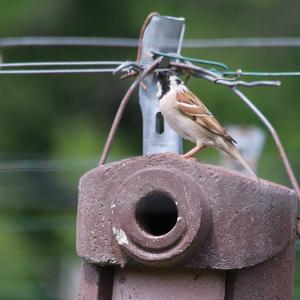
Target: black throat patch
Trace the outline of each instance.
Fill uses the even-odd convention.
[[[159,72],[157,76],[157,80],[158,80],[161,86],[162,91],[160,96],[159,99],[160,100],[170,89],[170,77],[169,73],[165,72]]]

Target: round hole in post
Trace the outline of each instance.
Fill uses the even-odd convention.
[[[137,222],[144,231],[152,235],[156,236],[160,236],[166,234],[173,229],[176,224],[178,215],[177,207],[174,201],[168,194],[161,191],[152,191],[145,196],[140,199],[137,205],[135,213]]]
[[[158,168],[152,167],[148,168],[143,167],[132,174],[118,186],[111,206],[112,210],[112,229],[116,242],[125,253],[135,260],[145,264],[162,265],[166,266],[174,264],[182,259],[186,258],[199,246],[205,241],[211,224],[210,211],[206,201],[206,196],[203,192],[200,185],[189,175],[179,170],[167,169],[163,167]]]

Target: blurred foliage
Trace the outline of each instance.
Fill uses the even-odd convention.
[[[1,237],[0,256],[0,299],[58,299],[58,282],[61,257],[75,257],[75,230],[76,188],[80,174],[95,165],[119,102],[129,84],[109,74],[86,75],[0,76],[0,159],[0,233]],[[277,0],[181,1],[138,1],[28,0],[1,0],[0,5],[0,38],[19,36],[75,36],[138,37],[140,28],[146,16],[152,11],[157,11],[164,15],[184,16],[186,20],[186,38],[199,38],[300,36],[299,18],[300,2],[295,0],[281,1]],[[256,88],[244,90],[263,111],[279,132],[298,177],[300,173],[300,141],[298,133],[300,123],[298,94],[300,78],[285,78],[281,88]],[[183,50],[183,54],[201,58],[223,61],[235,69],[266,71],[300,71],[300,48],[264,48],[242,49],[211,49]],[[125,49],[74,47],[19,47],[0,49],[5,62],[76,60],[120,60],[135,59],[135,49]],[[255,124],[262,127],[261,123],[228,89],[192,78],[189,85],[202,99],[223,124]],[[129,104],[112,148],[111,160],[141,154],[141,119],[136,95]],[[279,183],[288,184],[284,170],[273,141],[268,136],[259,171],[260,176]],[[39,172],[30,172],[31,162],[49,160],[57,166],[54,173],[46,162]],[[204,151],[203,161],[216,160],[216,151]],[[296,275],[295,298],[300,299],[300,271]],[[18,172],[18,164],[20,160],[28,161],[29,169]],[[17,168],[6,172],[1,171],[3,162],[9,162]],[[300,262],[298,257],[297,266],[299,271]]]

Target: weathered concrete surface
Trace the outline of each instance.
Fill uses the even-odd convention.
[[[239,270],[229,271],[229,273],[226,277],[226,300],[272,300],[276,299],[281,300],[291,300],[293,292],[293,274],[295,250],[294,245],[289,245],[286,249],[276,256],[271,259],[252,267]]]
[[[290,244],[295,242],[297,202],[293,190],[266,181],[244,176],[232,171],[184,159],[174,154],[162,154],[130,159],[95,168],[84,175],[80,180],[77,227],[77,254],[90,262],[106,265],[131,265],[139,262],[148,263],[153,260],[169,263],[176,263],[182,267],[218,269],[239,269],[255,265],[269,259],[282,251]],[[171,198],[178,203],[178,213],[184,220],[179,219],[174,227],[165,237],[150,235],[133,224],[137,222],[133,216],[134,206],[128,209],[129,205],[134,205],[139,197],[152,190],[157,191],[165,190],[172,194]],[[193,227],[192,233],[188,233],[190,213],[185,213],[189,211],[195,211],[191,216]],[[134,194],[126,188],[127,184],[132,188],[135,186]],[[173,254],[181,260],[169,261]],[[187,192],[187,196],[179,196],[182,190]],[[187,243],[180,244],[187,234]],[[141,170],[148,171],[140,175]],[[142,185],[137,183],[141,179]],[[198,223],[196,217],[199,213]]]
[[[156,300],[160,299],[181,300],[185,299],[192,300],[224,300],[225,290],[225,272],[201,270],[187,270],[174,272],[174,270],[166,270],[146,268],[142,267],[143,268],[131,269],[117,269],[115,274],[112,300],[130,299],[133,300]]]
[[[80,290],[79,295],[79,300],[111,300],[112,295],[113,281],[114,273],[112,268],[108,267],[101,267],[97,265],[89,263],[83,260],[81,266]]]

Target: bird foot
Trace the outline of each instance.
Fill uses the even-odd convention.
[[[180,155],[182,158],[195,161],[198,160],[196,158],[191,156],[187,156],[183,154],[184,155]]]

